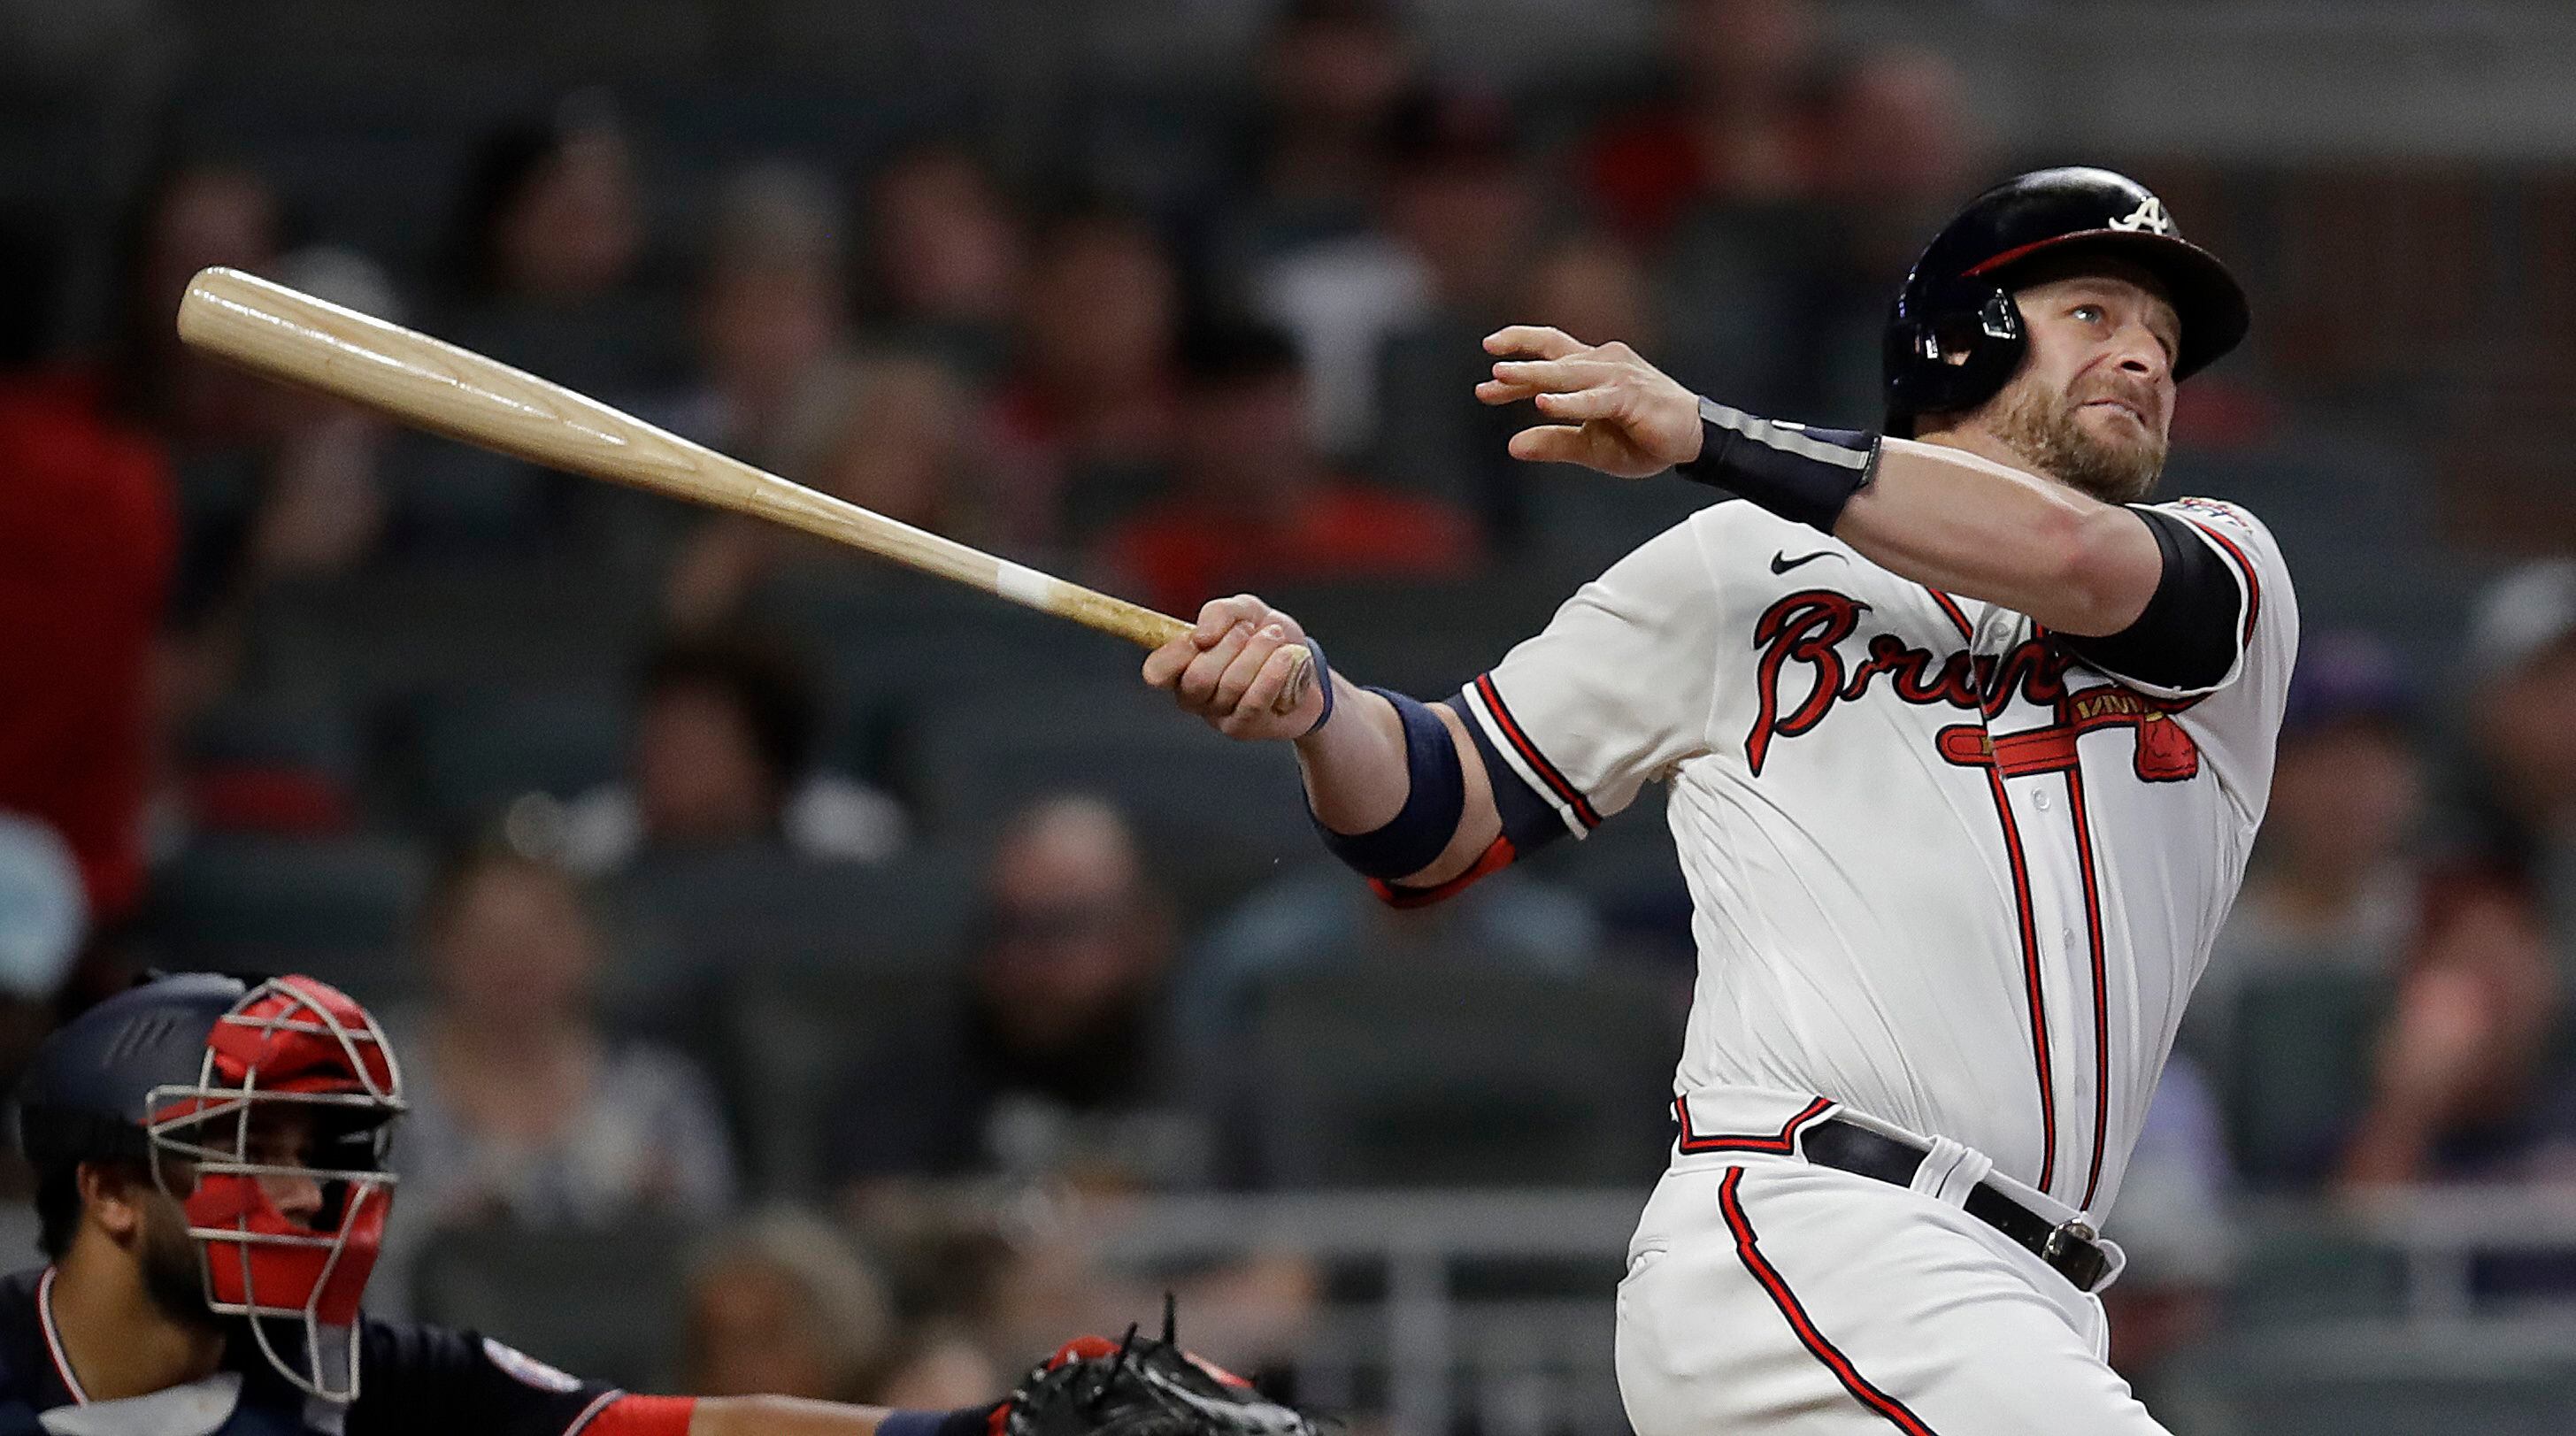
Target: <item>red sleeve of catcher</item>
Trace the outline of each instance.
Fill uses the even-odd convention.
[[[687,1436],[697,1403],[695,1397],[644,1396],[619,1394],[568,1431],[565,1436]]]

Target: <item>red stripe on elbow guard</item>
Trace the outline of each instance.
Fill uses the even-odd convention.
[[[587,1424],[579,1428],[579,1436],[687,1436],[697,1403],[694,1397],[620,1395],[612,1400]]]
[[[1431,887],[1408,887],[1376,879],[1369,880],[1372,890],[1385,902],[1398,909],[1414,908],[1442,901],[1482,878],[1509,865],[1516,858],[1516,850],[1507,836],[1499,835],[1468,869],[1447,881]]]

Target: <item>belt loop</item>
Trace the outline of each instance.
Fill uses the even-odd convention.
[[[1910,1188],[1956,1207],[1964,1207],[1968,1195],[1993,1169],[1993,1159],[1951,1138],[1936,1136],[1930,1139],[1930,1149],[1916,1170]]]

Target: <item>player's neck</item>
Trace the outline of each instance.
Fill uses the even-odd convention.
[[[2028,456],[1996,434],[1970,423],[1953,427],[1923,429],[1914,436],[1920,442],[1966,452],[2019,471],[2037,474],[2054,482],[2064,482],[2035,468]]]
[[[220,1328],[175,1317],[153,1300],[132,1257],[87,1232],[58,1263],[50,1294],[51,1315],[67,1362],[86,1398],[94,1402],[139,1396],[202,1379],[219,1369],[225,1340]]]

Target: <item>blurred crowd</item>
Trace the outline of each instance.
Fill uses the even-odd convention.
[[[174,151],[130,206],[118,310],[97,353],[54,344],[61,236],[35,219],[0,241],[0,982],[0,1053],[12,1061],[50,1021],[146,965],[204,958],[171,875],[225,840],[381,840],[438,857],[405,904],[399,958],[351,984],[393,1022],[416,1109],[398,1149],[406,1255],[457,1229],[590,1227],[661,1215],[719,1234],[689,1260],[685,1379],[701,1392],[774,1390],[932,1408],[975,1399],[1068,1326],[1119,1325],[1151,1303],[1105,1270],[1075,1210],[1121,1193],[1296,1184],[1294,1165],[1230,1139],[1223,1074],[1252,1038],[1264,984],[1323,955],[1438,952],[1537,974],[1627,963],[1678,996],[1679,879],[1650,851],[1590,886],[1517,873],[1444,912],[1396,918],[1286,844],[1256,866],[1174,876],[1149,822],[1080,770],[1014,794],[988,824],[942,825],[910,764],[937,735],[871,730],[833,656],[881,637],[812,623],[817,591],[875,604],[902,581],[814,540],[511,464],[212,366],[181,349],[169,321],[192,272],[231,264],[454,340],[850,501],[1184,615],[1220,593],[1297,585],[1553,596],[1698,498],[1527,468],[1503,454],[1513,417],[1476,404],[1480,335],[1514,320],[1629,341],[1695,387],[1764,413],[1872,424],[1884,298],[1936,219],[2003,168],[1939,56],[1838,46],[1803,0],[1668,0],[1659,72],[1570,126],[1430,71],[1384,0],[1285,0],[1204,164],[1034,174],[961,134],[924,134],[852,172],[746,154],[681,225],[644,203],[651,144],[605,91],[582,91],[484,138],[435,267],[390,263],[309,228],[257,162],[217,149]],[[2324,607],[2304,653],[2259,859],[2196,1004],[2115,1234],[2142,1254],[2121,1295],[2138,1364],[2194,1334],[2228,1278],[2214,1213],[2240,1187],[2317,1193],[2408,1181],[2575,1178],[2576,564],[2524,568],[2486,593],[2454,673],[2435,673]],[[436,810],[386,795],[424,764],[419,730],[366,699],[320,703],[329,739],[280,739],[272,615],[387,582],[538,572],[639,622],[595,662],[617,682],[613,760]],[[887,1036],[810,1072],[806,1151],[762,1152],[757,1096],[706,1016],[754,980],[765,898],[755,882],[698,953],[629,919],[687,884],[772,863],[859,874],[929,855],[959,863],[957,949],[907,969]],[[1328,1275],[1286,1252],[1179,1274],[1203,1347],[1247,1366],[1287,1359]],[[972,646],[925,645],[920,686],[1016,702]],[[2184,442],[2225,442],[2253,403],[2214,376]],[[933,889],[897,886],[849,921],[900,929]],[[351,889],[319,867],[290,883],[317,904]],[[1441,680],[1455,685],[1500,653],[1468,651]]]

